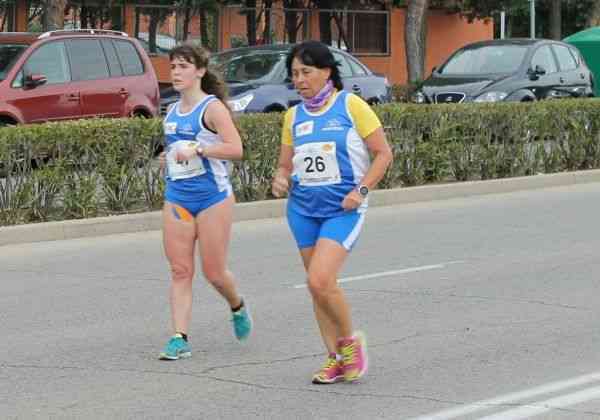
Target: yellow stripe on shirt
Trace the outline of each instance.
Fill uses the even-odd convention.
[[[377,129],[382,126],[380,120],[370,106],[360,97],[354,94],[349,94],[347,101],[348,110],[354,122],[355,128],[361,138],[364,140]]]
[[[295,116],[295,112],[296,108],[295,106],[288,109],[284,116],[284,119],[282,131],[282,144],[293,146],[292,131],[292,126]]]

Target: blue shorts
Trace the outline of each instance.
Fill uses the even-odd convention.
[[[189,221],[197,216],[201,212],[216,204],[217,204],[224,200],[231,195],[228,189],[208,198],[201,200],[196,199],[194,200],[184,200],[181,196],[176,198],[175,197],[171,197],[167,194],[165,198],[167,202],[173,204],[171,212],[179,220]]]
[[[287,215],[288,224],[290,228],[299,248],[301,249],[315,246],[319,238],[327,238],[337,242],[349,252],[355,244],[361,231],[364,222],[365,212],[359,213],[355,211],[327,218],[304,216],[292,210],[288,206]]]

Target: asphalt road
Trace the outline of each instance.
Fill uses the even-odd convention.
[[[167,419],[313,419],[485,418],[600,419],[600,260],[600,183],[576,186],[371,209],[362,235],[340,276],[353,308],[354,323],[369,337],[370,373],[358,383],[317,386],[310,384],[310,374],[323,362],[323,352],[313,315],[300,261],[284,219],[235,223],[230,262],[253,313],[256,329],[249,341],[241,345],[233,338],[227,307],[198,275],[191,332],[192,359],[164,363],[156,359],[169,335],[168,274],[158,231],[0,247],[0,417],[26,419]]]

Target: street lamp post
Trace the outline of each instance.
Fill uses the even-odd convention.
[[[530,38],[534,39],[535,37],[535,0],[529,0],[530,4]]]

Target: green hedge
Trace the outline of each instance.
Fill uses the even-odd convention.
[[[564,100],[525,104],[455,105],[437,105],[433,106],[397,104],[376,107],[394,151],[394,163],[379,187],[384,188],[417,185],[428,183],[487,179],[596,168],[600,168],[600,100],[568,101]],[[0,128],[0,225],[78,218],[160,209],[164,187],[154,154],[162,141],[162,126],[160,120],[128,119],[113,120],[100,119]],[[282,118],[281,114],[242,115],[238,121],[245,149],[245,160],[234,165],[232,181],[239,201],[270,199],[270,180],[277,161]]]

